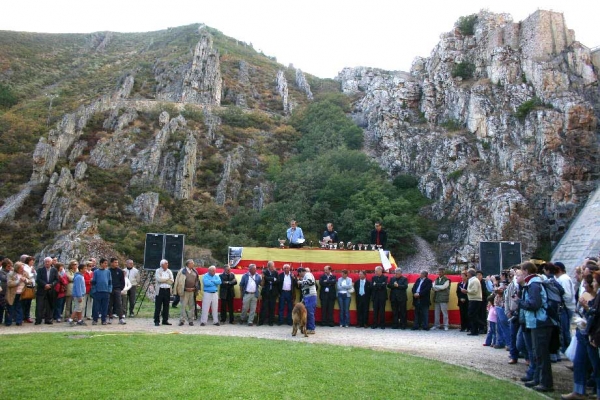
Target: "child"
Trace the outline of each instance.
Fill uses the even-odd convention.
[[[86,267],[84,264],[80,264],[76,273],[73,280],[73,288],[72,293],[73,311],[71,317],[68,321],[70,326],[75,326],[75,324],[82,326],[88,325],[83,321],[83,308],[84,306],[83,299],[86,293],[85,280],[83,274]],[[73,321],[77,321],[76,323]]]
[[[493,304],[493,301],[489,301],[487,306],[488,314],[487,320],[489,324],[488,327],[488,331],[485,343],[484,342],[483,346],[492,346],[492,347],[496,345],[496,331],[497,315],[496,310]]]

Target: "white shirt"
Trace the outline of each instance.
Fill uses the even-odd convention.
[[[156,272],[156,281],[159,285],[160,288],[170,288],[173,283],[173,276],[172,271],[168,269],[164,270],[160,267]]]
[[[570,277],[566,274],[562,274],[560,277],[556,278],[557,282],[562,286],[565,292],[563,296],[564,301],[567,308],[571,311],[575,311],[575,303],[574,288],[573,283]]]
[[[133,267],[132,266],[131,270],[127,268],[126,267],[123,271],[126,278],[129,278],[130,281],[132,286],[136,286],[138,285],[139,271],[137,268]]]
[[[248,281],[246,287],[246,292],[253,293],[257,291],[255,279],[253,275],[249,275],[248,277]]]
[[[291,289],[291,284],[292,282],[291,277],[291,273],[287,274],[284,273],[284,278],[282,290],[286,291],[290,291]]]

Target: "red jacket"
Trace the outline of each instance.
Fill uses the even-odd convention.
[[[86,271],[83,275],[85,283],[86,293],[87,294],[89,294],[91,290],[91,282],[93,275],[93,271]]]
[[[55,286],[55,290],[57,294],[57,298],[62,298],[66,296],[66,288],[69,282],[68,280],[68,276],[65,274],[61,276],[59,274],[58,278],[58,282]]]

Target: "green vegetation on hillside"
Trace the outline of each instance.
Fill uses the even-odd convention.
[[[188,130],[197,131],[197,165],[192,196],[185,201],[171,198],[170,189],[158,182],[131,186],[131,159],[114,168],[103,169],[89,163],[85,179],[79,182],[71,198],[77,209],[70,217],[75,218],[84,213],[98,221],[99,233],[123,255],[141,261],[146,231],[187,234],[186,244],[197,249],[208,249],[213,258],[224,262],[228,245],[275,246],[279,237],[283,237],[290,218],[296,218],[315,245],[327,222],[333,221],[343,241],[366,242],[374,221],[382,220],[389,233],[391,248],[397,256],[412,252],[411,235],[417,233],[425,235],[435,230],[417,211],[428,202],[417,191],[414,177],[399,178],[392,183],[382,169],[362,153],[363,132],[347,115],[350,111],[350,99],[340,93],[339,82],[305,74],[316,100],[311,103],[295,84],[295,69],[283,66],[248,45],[211,28],[205,28],[212,34],[214,46],[219,51],[223,86],[222,107],[213,110],[221,122],[209,136],[203,110],[188,105],[181,113],[174,104],[157,102],[154,108],[137,110],[137,118],[124,128],[134,148],[132,156],[148,146],[160,129],[158,118],[161,111],[167,111],[173,119],[180,113],[188,120],[186,127],[171,134],[164,150],[178,163]],[[65,115],[117,89],[127,75],[135,77],[130,99],[155,101],[158,73],[176,70],[190,61],[190,55],[199,39],[198,24],[147,33],[106,33],[62,35],[0,32],[0,161],[0,206],[28,180],[32,172],[32,154],[36,144]],[[46,185],[37,188],[14,220],[0,229],[1,253],[36,253],[59,233],[47,231],[47,221],[38,220]],[[83,153],[71,161],[61,156],[54,172],[66,167],[73,173],[77,162],[89,160],[91,151],[99,142],[110,138],[114,133],[103,126],[110,112],[95,114],[82,129]],[[150,191],[158,193],[160,206],[153,223],[145,224],[129,210],[136,197]],[[232,185],[222,205],[215,200],[227,157],[238,154],[238,164],[231,173]],[[275,90],[274,80],[279,70],[284,71],[295,110],[291,117],[283,115],[281,96]],[[263,191],[263,203],[257,204],[257,188]],[[240,98],[244,99],[246,108],[235,106]],[[239,77],[245,70],[247,79]]]

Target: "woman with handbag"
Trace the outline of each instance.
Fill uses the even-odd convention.
[[[28,256],[24,262],[24,270],[28,277],[32,282],[29,286],[28,284],[21,296],[21,300],[23,308],[24,322],[30,323],[34,322],[31,316],[31,307],[32,301],[35,297],[36,270],[34,266],[35,261],[35,257]],[[29,296],[24,295],[26,291],[30,291],[29,295]],[[34,288],[31,291],[27,288],[32,288],[30,287]]]
[[[21,300],[21,296],[27,286],[33,284],[24,268],[24,263],[18,261],[14,266],[14,270],[8,275],[8,285],[7,302],[9,305],[10,319],[14,321],[17,326],[21,326],[23,322],[23,301]]]
[[[583,276],[582,284],[585,290],[579,297],[578,304],[578,311],[584,320],[579,323],[576,331],[577,345],[573,362],[574,388],[573,392],[561,396],[561,399],[568,400],[572,400],[587,399],[586,390],[588,367],[591,363],[592,369],[592,374],[590,378],[595,380],[596,384],[596,398],[600,400],[600,359],[597,348],[590,343],[589,336],[589,329],[596,325],[597,290],[600,285],[600,272],[593,272],[595,273]]]
[[[66,288],[65,299],[65,303],[64,320],[68,319],[71,315],[72,311],[72,303],[73,281],[76,273],[78,269],[78,260],[71,260],[68,265],[67,269],[66,274],[68,281]]]
[[[68,278],[64,268],[64,264],[58,263],[56,267],[58,274],[58,282],[54,287],[56,299],[54,310],[54,320],[59,323],[63,321],[61,318],[63,311],[65,303],[66,290],[68,283]]]

